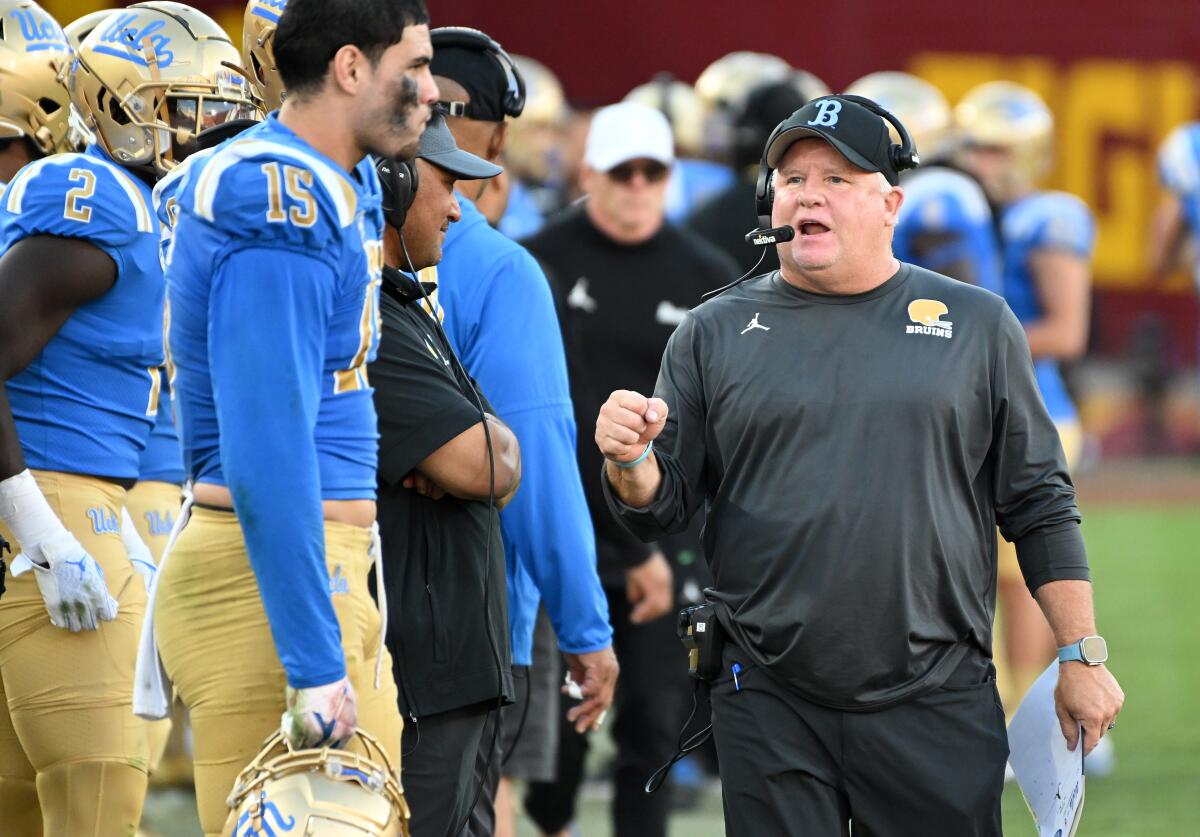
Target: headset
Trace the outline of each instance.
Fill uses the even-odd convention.
[[[771,133],[764,147],[760,161],[755,193],[756,212],[758,217],[758,227],[746,234],[745,239],[748,244],[761,247],[787,242],[794,238],[795,230],[789,225],[771,227],[771,219],[774,197],[773,171],[767,163],[767,152],[776,138],[785,130],[794,126],[788,125],[790,117],[778,125]],[[850,94],[838,94],[833,96],[817,97],[813,102],[828,98],[835,98],[858,104],[890,123],[896,130],[901,142],[889,145],[889,162],[896,172],[912,169],[919,165],[920,160],[914,141],[906,128],[894,115],[873,101],[864,97]],[[733,282],[703,294],[701,299],[706,300],[738,286],[755,272],[765,257],[765,249],[763,254],[752,268]]]
[[[399,232],[404,224],[407,212],[414,201],[419,185],[419,176],[415,161],[407,161],[373,155],[373,161],[382,187],[382,207],[385,220]]]
[[[504,113],[511,118],[518,118],[523,111],[526,101],[526,86],[523,78],[511,56],[493,39],[480,30],[474,28],[461,26],[448,26],[435,29],[430,32],[432,46],[435,50],[452,47],[462,47],[486,53],[497,62],[505,75],[508,88],[502,102]],[[465,105],[461,102],[446,103],[450,116],[465,116]]]
[[[905,126],[892,114],[873,101],[861,96],[849,94],[838,94],[834,96],[817,98],[813,102],[828,98],[835,98],[858,104],[890,123],[896,130],[901,142],[889,146],[889,161],[896,172],[917,168],[920,161],[914,141]],[[784,130],[789,120],[785,120],[772,132],[765,145],[760,163],[755,195],[756,207],[760,230],[765,231],[771,227],[771,218],[774,196],[773,170],[767,164],[767,150],[779,134]]]

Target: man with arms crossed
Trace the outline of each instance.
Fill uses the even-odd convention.
[[[705,550],[716,578],[712,595],[728,639],[711,692],[729,835],[850,832],[955,835],[998,835],[1007,740],[990,658],[996,565],[995,526],[1016,543],[1024,575],[1065,651],[1056,699],[1063,732],[1073,748],[1082,721],[1085,751],[1094,748],[1124,700],[1096,645],[1093,617],[1088,569],[1074,496],[1056,431],[1040,400],[1023,329],[998,297],[894,259],[890,243],[902,197],[897,169],[915,164],[913,150],[892,146],[884,119],[857,101],[828,96],[809,103],[778,127],[767,144],[763,165],[773,179],[760,211],[775,225],[793,225],[797,237],[778,247],[782,269],[748,281],[692,311],[669,342],[653,399],[632,391],[615,391],[599,413],[595,440],[607,459],[601,478],[613,512],[643,539],[678,530],[706,504]]]
[[[225,818],[225,800],[234,778],[280,721],[293,747],[336,744],[346,740],[360,721],[398,764],[401,727],[394,684],[380,640],[380,615],[368,592],[370,529],[375,519],[376,419],[365,367],[376,349],[383,224],[378,181],[367,153],[411,157],[436,95],[430,74],[427,13],[421,1],[290,0],[279,21],[273,50],[288,96],[279,112],[224,147],[188,178],[178,197],[179,215],[168,273],[172,319],[170,337],[185,465],[195,482],[196,510],[160,574],[155,625],[163,665],[189,710],[193,726],[198,804],[205,833],[218,833]]]

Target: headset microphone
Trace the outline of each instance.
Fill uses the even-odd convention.
[[[756,228],[745,235],[745,240],[747,244],[760,247],[784,243],[792,240],[795,236],[795,230],[790,224],[766,229]]]

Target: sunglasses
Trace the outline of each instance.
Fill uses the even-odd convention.
[[[669,167],[659,162],[639,163],[629,162],[623,163],[609,170],[606,175],[617,183],[628,184],[633,180],[636,174],[640,173],[648,183],[658,183],[665,179],[669,173]]]

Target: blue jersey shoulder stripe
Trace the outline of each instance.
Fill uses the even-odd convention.
[[[339,227],[344,228],[353,224],[357,210],[357,195],[347,177],[328,164],[301,149],[268,140],[248,139],[236,140],[221,148],[205,167],[194,190],[195,196],[192,208],[197,215],[209,221],[215,221],[215,205],[221,179],[227,170],[241,161],[257,156],[275,159],[283,158],[292,160],[313,171],[337,210]]]
[[[49,165],[63,166],[78,162],[84,166],[97,165],[110,172],[116,182],[126,194],[134,210],[138,231],[147,233],[154,232],[152,216],[144,196],[132,180],[130,175],[120,170],[118,166],[94,156],[80,155],[73,154],[47,157],[36,161],[23,168],[10,184],[5,196],[5,208],[14,215],[22,212],[24,198],[29,185]]]

